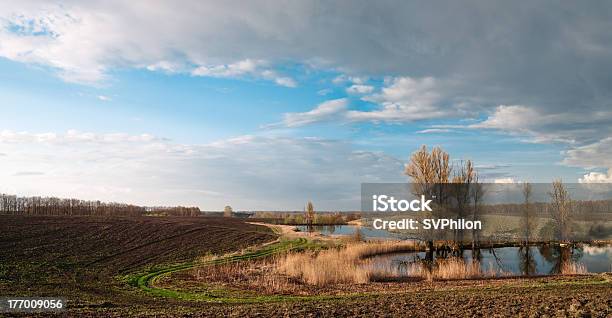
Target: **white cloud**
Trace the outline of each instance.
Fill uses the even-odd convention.
[[[440,133],[447,133],[452,131],[449,129],[445,129],[433,128],[431,129],[426,129],[418,131],[415,133],[422,134]]]
[[[342,74],[337,76],[333,79],[332,78],[332,83],[338,85],[345,83],[348,79],[349,78],[345,75]]]
[[[87,132],[82,132],[75,130],[68,130],[65,134],[50,133],[52,132],[44,133],[17,132],[9,130],[0,131],[0,143],[8,144],[35,143],[62,144],[69,144],[75,142],[88,142],[102,144],[106,143],[129,142],[160,142],[164,140],[148,134],[132,135],[121,133],[96,134]]]
[[[319,209],[360,209],[360,182],[400,182],[404,180],[401,161],[381,153],[354,150],[352,143],[316,138],[295,138],[240,136],[207,144],[193,145],[176,144],[165,139],[146,135],[110,134],[96,134],[73,131],[65,133],[17,133],[5,131],[0,134],[0,145],[8,154],[0,158],[2,184],[0,192],[28,195],[48,195],[135,203],[146,205],[197,205],[205,209],[220,209],[228,203],[238,209],[299,209],[306,200],[313,200]]]
[[[349,2],[298,2],[250,1],[237,7],[235,3],[214,1],[183,1],[180,6],[168,1],[57,1],[24,0],[0,3],[0,55],[11,60],[48,66],[65,79],[82,83],[97,83],[117,68],[140,68],[166,72],[187,72],[201,66],[214,73],[227,73],[227,66],[247,60],[270,62],[270,69],[278,72],[282,65],[303,64],[351,74],[353,84],[360,84],[361,75],[375,76],[406,75],[420,78],[430,76],[442,81],[458,79],[462,90],[451,96],[474,96],[485,105],[510,104],[542,105],[546,108],[562,103],[563,108],[580,107],[603,109],[610,99],[611,45],[609,30],[612,24],[609,14],[610,4],[585,5],[579,1],[552,7],[547,3],[532,4],[528,10],[518,3],[430,3],[426,5],[410,2],[403,2],[393,6],[373,1],[359,5]],[[286,76],[278,75],[273,81],[288,86],[294,85]],[[535,30],[533,20],[542,22]],[[542,20],[542,13],[552,18]],[[349,75],[339,79],[349,81]]]
[[[173,74],[171,73],[183,72],[185,68],[185,66],[176,62],[174,62],[162,60],[154,63],[150,65],[146,66],[146,69],[150,71],[161,71],[166,73]]]
[[[297,87],[297,82],[293,79],[289,77],[279,77],[275,76],[274,80],[277,85],[293,88]]]
[[[528,132],[530,128],[536,126],[541,120],[540,114],[534,110],[525,106],[519,105],[513,105],[509,106],[501,105],[496,108],[494,113],[485,120],[479,123],[469,126],[472,128],[495,129],[518,132]]]
[[[445,100],[438,92],[438,86],[436,80],[432,78],[415,79],[408,77],[399,77],[386,79],[386,86],[382,88],[380,92],[362,97],[363,100],[378,104],[380,108],[376,110],[366,111],[349,110],[347,107],[348,99],[340,99],[331,104],[321,104],[311,111],[302,113],[286,113],[284,122],[287,127],[295,127],[332,119],[339,119],[343,121],[405,122],[452,116],[457,115],[463,111],[452,106],[450,107],[439,104]],[[347,92],[354,94],[365,94],[370,93],[374,90],[373,86],[359,84],[355,84],[347,88]],[[341,75],[335,79],[349,80],[355,82],[364,83],[368,79],[348,77]],[[445,131],[435,128],[424,132],[443,132]],[[276,123],[268,126],[277,126]]]
[[[609,169],[607,173],[591,172],[587,174],[586,174],[581,178],[578,179],[579,183],[612,183],[612,169]]]
[[[281,86],[294,87],[298,84],[291,77],[279,75],[270,64],[262,59],[253,59],[243,54],[215,54],[206,49],[214,40],[195,39],[184,35],[198,33],[203,37],[216,37],[215,24],[211,22],[210,28],[203,26],[193,26],[212,4],[199,6],[197,12],[181,11],[162,3],[93,3],[77,5],[66,3],[60,5],[35,1],[25,1],[19,6],[0,6],[0,50],[0,56],[16,61],[47,66],[57,71],[58,75],[66,81],[91,85],[97,85],[106,80],[111,69],[121,67],[133,67],[169,73],[188,72],[199,76],[232,77],[252,76],[272,81]],[[160,20],[179,20],[171,27],[157,28]],[[261,68],[264,63],[267,68]]]
[[[500,184],[512,184],[517,183],[514,178],[508,177],[504,177],[506,178],[497,178],[493,180],[493,183]]]
[[[97,98],[101,101],[105,101],[105,102],[113,100],[111,98],[111,97],[103,95],[98,95]]]
[[[524,142],[547,143],[560,143],[566,145],[567,149],[563,152],[564,158],[561,163],[570,166],[581,167],[589,169],[602,168],[612,168],[612,137],[608,137],[612,134],[612,127],[608,124],[612,118],[612,111],[585,112],[578,110],[574,112],[564,112],[544,113],[534,108],[520,105],[505,106],[501,104],[486,120],[465,127],[476,129],[495,129],[514,135],[522,136]],[[577,181],[587,183],[608,181],[609,175],[596,172],[590,172]]]
[[[589,169],[600,167],[605,167],[612,168],[612,136],[593,143],[570,149],[565,152],[565,158],[563,163],[567,165],[582,167]]]
[[[358,84],[354,84],[346,89],[347,93],[352,94],[368,94],[372,92],[373,92],[374,88],[373,86],[369,85]]]
[[[582,167],[588,169],[592,169],[604,167],[608,169],[607,173],[597,172],[593,171],[586,174],[577,180],[581,183],[612,183],[612,137],[608,137],[594,143],[570,149],[565,152],[565,158],[562,163],[572,166]]]
[[[363,99],[380,105],[381,109],[370,111],[349,111],[347,117],[352,120],[359,121],[386,121],[391,122],[420,120],[450,116],[455,112],[451,107],[445,107],[439,104],[443,101],[443,96],[441,96],[437,82],[434,78],[428,77],[422,78],[398,77],[388,81],[388,85],[382,88],[381,92],[372,95],[366,96]]]
[[[315,108],[307,112],[295,113],[288,113],[284,114],[284,119],[282,124],[287,127],[297,127],[319,122],[331,120],[340,116],[346,111],[348,101],[344,98],[340,99],[330,100],[320,104]]]
[[[582,146],[572,148],[564,152],[565,157],[563,160],[563,164],[582,168],[591,169],[604,167],[608,169],[608,173],[592,172],[587,173],[581,178],[578,181],[582,183],[593,183],[612,182],[612,137],[608,137],[596,142]]]
[[[278,85],[292,88],[297,86],[297,83],[292,78],[278,75],[275,71],[269,69],[269,63],[262,60],[245,59],[231,64],[206,66],[202,65],[197,67],[191,71],[191,74],[195,76],[222,77],[237,78],[249,76],[257,78],[261,78],[274,81]]]
[[[14,172],[13,176],[33,176],[44,175],[44,172],[34,171],[19,171],[15,173]]]
[[[249,59],[238,61],[238,62],[226,65],[200,66],[196,68],[192,71],[192,75],[199,76],[227,77],[242,76],[246,74],[253,74],[257,69],[266,64],[264,61],[256,61]]]
[[[400,77],[387,79],[383,90],[363,98],[379,105],[374,111],[341,111],[336,116],[357,121],[405,122],[450,117],[469,117],[483,109],[491,111],[489,118],[471,128],[495,129],[512,134],[523,135],[535,142],[561,142],[574,149],[599,142],[612,135],[611,89],[612,57],[610,3],[585,6],[582,2],[572,2],[557,6],[541,3],[530,5],[529,10],[513,2],[489,4],[431,3],[424,5],[407,2],[391,6],[372,1],[358,7],[350,2],[331,2],[321,3],[299,2],[284,3],[256,1],[241,4],[237,11],[235,3],[214,1],[184,1],[181,6],[164,1],[66,1],[60,4],[44,1],[25,0],[0,3],[0,56],[15,61],[49,67],[65,80],[79,83],[100,84],[116,69],[137,68],[170,73],[181,72],[220,77],[258,78],[289,87],[298,85],[294,79],[281,73],[280,66],[302,63],[349,74],[338,77],[333,82],[344,85],[366,85],[367,79],[353,75],[386,76],[393,74]],[[593,166],[608,167],[605,157],[596,156],[601,160]],[[537,29],[533,28],[535,20],[541,21]],[[474,29],[483,31],[474,38]],[[501,103],[508,105],[490,109]],[[454,12],[450,16],[439,12]],[[539,19],[544,14],[551,19]]]
[[[484,121],[467,126],[474,129],[494,129],[517,135],[523,135],[530,138],[524,140],[529,142],[544,143],[558,142],[578,145],[612,133],[612,129],[607,124],[612,118],[612,111],[588,112],[561,112],[545,113],[534,108],[521,105],[500,105]]]
[[[334,91],[328,88],[325,89],[322,89],[318,91],[317,90],[317,94],[321,96],[325,96],[333,92]]]

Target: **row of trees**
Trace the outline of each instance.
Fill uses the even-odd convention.
[[[174,216],[200,216],[202,211],[197,207],[188,207],[179,206],[175,207],[156,207],[146,208],[147,214],[151,215]]]
[[[574,221],[577,212],[594,213],[601,211],[609,211],[612,201],[588,201],[577,203],[570,198],[570,194],[561,180],[554,180],[548,194],[550,203],[533,203],[533,189],[530,183],[522,183],[523,204],[513,204],[488,206],[483,206],[483,199],[486,194],[487,188],[479,181],[479,177],[472,161],[461,161],[453,164],[448,153],[438,147],[428,151],[428,147],[424,146],[410,156],[410,160],[405,169],[405,173],[411,180],[413,194],[418,196],[423,195],[433,200],[435,207],[431,216],[437,218],[452,218],[478,220],[485,210],[488,215],[495,211],[512,212],[502,214],[520,216],[521,218],[519,231],[523,241],[530,242],[534,240],[538,226],[538,217],[548,217],[551,221],[544,226],[551,232],[549,236],[554,240],[567,242],[571,240]],[[434,240],[448,240],[449,232],[439,231],[429,231],[422,234],[429,248],[433,250]],[[452,230],[450,242],[454,246],[459,246],[465,242],[464,237],[466,230]],[[477,244],[480,240],[480,231],[475,229],[470,232],[472,244]]]
[[[81,216],[138,216],[150,214],[180,216],[195,216],[200,215],[200,210],[196,207],[146,207],[128,204],[109,202],[93,201],[73,199],[65,199],[53,197],[21,197],[14,195],[0,194],[0,214],[23,215],[44,215]]]
[[[590,213],[605,212],[609,212],[612,205],[612,201],[607,200],[595,201],[575,201],[571,199],[570,194],[563,182],[560,179],[553,181],[551,190],[548,193],[550,199],[550,203],[541,203],[535,204],[531,202],[532,192],[532,185],[524,182],[522,190],[524,201],[522,208],[522,216],[520,226],[523,241],[527,243],[534,241],[537,236],[536,230],[541,224],[538,223],[538,216],[546,215],[552,220],[544,225],[539,236],[563,242],[568,242],[574,240],[576,224],[575,223],[577,215],[584,215]],[[541,213],[543,209],[546,213]]]
[[[573,200],[572,210],[579,215],[585,215],[598,214],[612,211],[612,200]],[[524,193],[522,203],[509,203],[489,205],[485,205],[486,212],[490,214],[515,215],[520,215],[525,209],[526,205]],[[549,217],[552,209],[550,202],[536,202],[533,197],[533,187],[528,182],[521,185],[521,190],[525,192],[525,185],[530,187],[530,192],[527,205],[535,217]],[[549,194],[549,199],[552,199]]]

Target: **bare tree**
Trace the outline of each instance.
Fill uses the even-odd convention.
[[[527,244],[533,240],[535,232],[537,225],[532,200],[532,185],[527,182],[523,184],[522,191],[524,202],[523,201],[521,224],[522,240]]]
[[[411,155],[410,160],[405,169],[405,174],[410,177],[412,184],[412,190],[414,195],[424,195],[432,199],[439,208],[442,204],[446,202],[448,195],[444,185],[449,183],[449,179],[452,171],[449,155],[439,147],[435,147],[430,153],[424,144],[420,149]],[[431,263],[433,259],[434,246],[432,233],[427,233],[427,247],[426,260]],[[441,209],[434,209],[437,214]]]
[[[460,163],[453,176],[452,181],[453,184],[451,188],[453,197],[456,201],[455,212],[456,217],[462,219],[466,218],[471,207],[470,203],[473,197],[472,192],[472,187],[477,176],[472,161],[468,159],[468,161]],[[454,242],[460,244],[463,242],[464,234],[464,230],[458,230],[460,229],[454,231]]]
[[[557,239],[563,242],[568,241],[570,237],[573,205],[569,194],[561,179],[559,179],[552,182],[552,190],[549,194],[551,198],[550,210]]]
[[[224,207],[224,217],[232,217],[233,211],[231,206],[228,205]]]
[[[483,184],[479,182],[479,177],[477,173],[474,173],[473,185],[471,188],[471,195],[473,204],[472,213],[472,220],[474,221],[479,220],[481,213],[483,201],[485,194],[485,189]],[[472,231],[472,251],[478,248],[480,240],[480,231],[474,228]]]
[[[413,184],[413,192],[418,195],[425,195],[434,199],[435,202],[441,203],[446,202],[447,194],[442,185],[449,183],[449,179],[452,171],[449,154],[444,151],[439,147],[435,147],[430,154],[424,144],[419,150],[411,155],[410,162],[406,165],[405,174],[409,176]]]
[[[311,226],[314,222],[315,216],[315,212],[313,203],[310,201],[307,202],[305,209],[305,218],[308,225]]]

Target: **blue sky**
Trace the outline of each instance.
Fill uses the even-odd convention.
[[[420,145],[441,146],[456,160],[474,159],[482,178],[490,182],[548,182],[557,177],[569,182],[611,182],[612,108],[610,103],[612,40],[607,27],[611,20],[596,6],[609,7],[605,2],[586,8],[577,3],[552,6],[531,4],[530,13],[503,2],[478,1],[454,9],[452,18],[445,13],[455,4],[397,3],[393,6],[366,2],[320,4],[261,2],[240,6],[198,1],[176,9],[167,2],[49,2],[27,1],[19,5],[0,5],[0,138],[1,192],[29,195],[50,195],[129,202],[148,205],[193,205],[215,211],[230,203],[236,209],[300,209],[308,199],[321,209],[358,209],[360,182],[401,182],[403,164]]]

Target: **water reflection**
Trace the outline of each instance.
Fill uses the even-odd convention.
[[[377,256],[372,260],[386,263],[396,267],[401,272],[403,268],[417,263],[426,265],[430,268],[435,265],[436,259],[447,259],[451,257],[459,257],[465,261],[477,262],[483,271],[516,275],[542,275],[562,273],[566,271],[576,270],[575,265],[583,265],[585,271],[593,273],[612,271],[612,246],[577,245],[572,247],[553,244],[534,246],[508,247],[489,249],[473,249],[464,251],[460,250],[441,249],[434,252],[404,253]],[[360,227],[352,225],[329,225],[325,226],[297,226],[302,231],[315,231],[327,235],[343,235],[360,238],[360,240],[375,239],[406,239],[399,234],[367,227]]]
[[[578,273],[583,272],[598,273],[610,271],[612,260],[612,246],[596,247],[587,245],[573,246],[575,247],[554,245],[511,247],[469,250],[459,254],[447,253],[434,253],[430,256],[425,252],[397,253],[375,256],[370,260],[375,263],[379,263],[383,266],[395,266],[400,273],[407,273],[407,268],[415,264],[420,264],[430,269],[441,260],[456,258],[461,259],[465,262],[473,262],[479,264],[481,271],[498,275],[538,275]],[[433,260],[428,259],[433,256]]]
[[[384,230],[379,230],[368,227],[361,227],[353,225],[313,225],[315,226],[299,225],[301,226],[296,226],[299,231],[308,232],[318,232],[324,235],[340,235],[355,236],[358,229],[362,238],[363,239],[399,239],[403,238],[400,234],[394,233]]]
[[[522,274],[527,275],[532,275],[536,273],[536,263],[535,259],[534,254],[530,246],[521,246],[518,250],[518,254],[520,266],[520,270]]]

